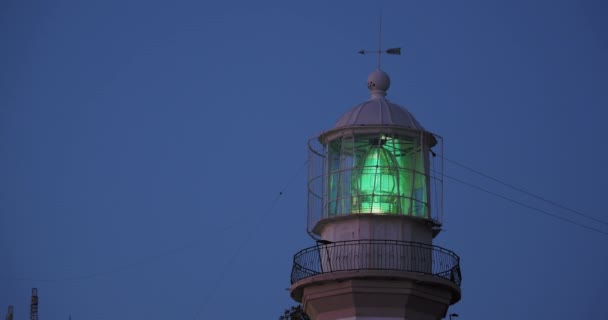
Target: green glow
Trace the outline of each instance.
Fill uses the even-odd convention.
[[[382,135],[368,135],[345,139],[331,141],[327,146],[327,154],[326,161],[327,169],[324,194],[325,199],[324,216],[329,217],[354,214],[387,214],[410,215],[420,217],[427,217],[429,212],[428,194],[428,152],[415,138],[404,138]]]
[[[398,179],[395,162],[392,154],[387,150],[380,146],[371,146],[364,158],[363,164],[358,173],[358,189],[360,204],[360,209],[362,213],[381,213],[396,212],[395,203],[397,192],[397,183]]]

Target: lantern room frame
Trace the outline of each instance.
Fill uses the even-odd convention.
[[[308,182],[307,231],[312,235],[320,235],[320,227],[326,222],[354,215],[397,215],[429,221],[437,229],[443,224],[443,140],[440,136],[424,130],[412,129],[396,126],[359,126],[338,128],[323,133],[309,140],[308,147]]]

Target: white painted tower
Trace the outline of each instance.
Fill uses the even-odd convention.
[[[291,278],[291,297],[301,303],[312,320],[346,320],[441,319],[445,317],[449,306],[461,300],[459,256],[451,251],[432,244],[434,237],[440,232],[442,223],[442,138],[425,130],[405,108],[389,101],[385,97],[390,85],[390,77],[378,68],[369,75],[367,84],[371,94],[371,99],[347,111],[331,129],[310,140],[309,145],[308,212],[308,232],[318,242],[315,246],[301,250],[295,255]]]

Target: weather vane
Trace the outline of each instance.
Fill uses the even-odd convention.
[[[364,55],[370,53],[377,53],[378,55],[378,69],[380,69],[381,65],[381,54],[384,53],[392,55],[400,55],[401,53],[401,48],[399,47],[393,48],[389,48],[385,50],[382,50],[382,46],[381,42],[382,38],[382,16],[380,16],[379,28],[378,43],[378,49],[373,51],[366,50],[362,50],[358,51],[358,53]]]

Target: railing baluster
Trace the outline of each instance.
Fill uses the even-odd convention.
[[[416,272],[438,276],[451,281],[460,287],[461,281],[461,276],[459,264],[459,257],[451,251],[437,246],[413,242],[386,240],[354,240],[321,244],[302,250],[294,256],[291,278],[291,283],[319,274],[342,271],[363,269],[370,270],[389,270],[409,272]]]

